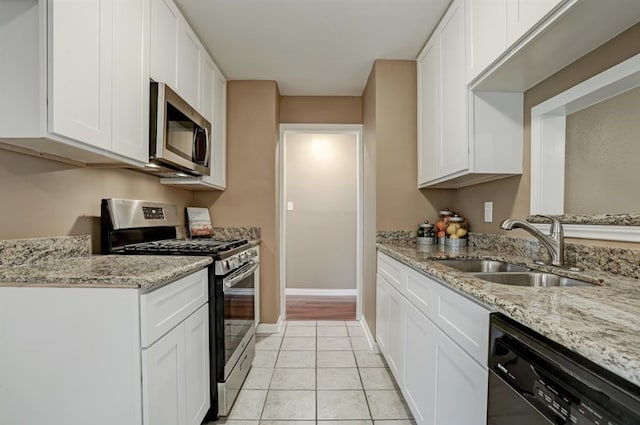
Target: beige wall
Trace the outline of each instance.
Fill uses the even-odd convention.
[[[417,185],[417,69],[415,61],[388,60],[376,60],[363,95],[363,109],[365,141],[365,187],[365,206],[364,293],[363,312],[369,326],[375,333],[375,230],[415,230],[420,222],[427,218],[436,216],[439,209],[452,204],[454,193],[449,190],[418,190]],[[374,213],[368,212],[372,208]]]
[[[0,239],[11,239],[54,236],[92,234],[94,252],[98,252],[100,225],[100,202],[102,198],[115,197],[173,202],[178,205],[179,213],[183,215],[184,207],[190,204],[192,199],[192,192],[160,185],[159,178],[130,170],[87,168],[77,168],[57,162],[7,151],[0,150]]]
[[[349,96],[338,97],[322,96],[282,96],[280,99],[280,123],[308,123],[331,124],[362,124],[362,104],[361,97]]]
[[[640,52],[640,23],[632,27],[607,43],[527,91],[524,98],[524,142],[523,175],[457,190],[455,195],[454,206],[469,218],[472,230],[477,232],[498,234],[505,233],[498,226],[504,218],[515,217],[523,218],[529,214],[530,166],[530,126],[531,108],[547,99],[619,63]],[[494,223],[483,223],[483,201],[494,201]],[[523,232],[518,232],[512,236],[526,236]],[[605,245],[615,245],[611,242],[604,242]],[[623,246],[629,244],[614,244]]]
[[[418,190],[417,182],[417,66],[415,61],[379,60],[375,62],[376,76],[376,109],[375,113],[376,141],[376,214],[377,230],[416,230],[418,224],[425,219],[437,216],[437,211],[451,204],[453,197],[453,190]]]
[[[194,205],[209,208],[214,226],[259,226],[262,232],[260,283],[260,300],[261,322],[275,323],[280,313],[280,291],[276,267],[278,249],[277,245],[276,184],[276,150],[278,135],[279,94],[276,81],[229,81],[227,88],[227,189],[223,192],[203,192],[194,194]]]
[[[293,210],[286,211],[286,288],[323,289],[356,289],[357,194],[357,156],[358,140],[356,134],[287,133],[285,141],[286,202],[293,202]]]
[[[640,213],[640,199],[636,196],[640,174],[638,163],[640,156],[640,144],[638,140],[640,133],[640,121],[639,117],[640,103],[640,88],[636,88],[568,116],[566,123],[565,214]]]

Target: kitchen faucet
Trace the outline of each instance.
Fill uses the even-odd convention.
[[[520,228],[528,232],[538,239],[547,250],[551,258],[551,264],[555,266],[564,267],[564,245],[562,224],[558,218],[546,216],[541,216],[551,220],[552,222],[550,235],[545,234],[530,224],[524,221],[516,219],[506,219],[501,224],[501,229],[510,230]]]

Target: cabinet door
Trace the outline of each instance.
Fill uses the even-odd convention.
[[[468,60],[467,82],[471,82],[476,77],[505,51],[507,47],[507,0],[467,0],[466,5],[467,34]]]
[[[376,301],[376,341],[382,353],[386,355],[388,354],[387,343],[389,335],[389,285],[380,274],[377,274]]]
[[[111,151],[145,163],[149,160],[149,56],[148,44],[149,38],[146,34],[149,27],[149,19],[148,2],[141,0],[113,0],[113,20],[114,24],[113,39],[113,62],[112,67],[113,73],[112,86],[112,142]]]
[[[213,103],[214,91],[214,80],[215,76],[214,71],[215,66],[212,60],[208,56],[204,50],[200,50],[200,61],[201,69],[200,74],[201,108],[201,113],[206,120],[213,123],[213,111],[214,107]]]
[[[148,348],[142,351],[143,375],[143,411],[144,425],[184,425],[185,409],[185,362],[184,325],[180,324]]]
[[[442,134],[437,155],[439,160],[438,175],[442,177],[468,169],[469,165],[469,149],[467,129],[467,93],[465,57],[465,18],[464,1],[460,0],[452,5],[446,16],[440,33],[441,43],[441,74],[442,94],[441,98],[442,116]]]
[[[226,188],[226,89],[227,81],[218,69],[214,66],[213,93],[212,149],[211,152],[211,169],[210,176],[205,176],[204,180],[212,186],[221,190]]]
[[[513,44],[530,30],[534,28],[541,19],[563,0],[508,0],[507,13],[507,23],[508,45]]]
[[[49,131],[103,149],[111,149],[111,91],[112,13],[112,3],[107,1],[89,0],[79,2],[75,0],[61,0],[49,3]]]
[[[178,35],[180,18],[180,14],[171,0],[151,0],[150,63],[150,74],[152,79],[158,82],[163,82],[168,84],[172,89],[177,90],[177,79]]]
[[[209,312],[207,303],[185,320],[184,325],[185,340],[186,394],[186,425],[200,425],[210,406],[210,392],[209,371],[210,367],[209,356]]]
[[[487,369],[482,367],[449,338],[438,329],[436,361],[436,376],[435,425],[486,425],[486,407],[488,374]]]
[[[407,301],[406,337],[405,352],[405,367],[403,393],[418,425],[432,425],[434,416],[436,395],[436,373],[438,330],[435,325]]]
[[[398,291],[390,287],[389,290],[389,330],[387,350],[388,355],[387,360],[390,368],[399,386],[404,385],[404,368],[405,346],[406,337],[405,333],[406,321],[406,310],[404,298]]]
[[[437,153],[440,136],[441,103],[440,66],[440,50],[439,35],[435,33],[426,48],[424,55],[418,62],[418,112],[419,116],[418,139],[418,186],[438,177],[437,162]]]
[[[200,109],[201,105],[200,86],[200,52],[199,41],[195,35],[187,25],[186,22],[181,19],[179,23],[178,40],[177,89],[177,93],[194,108]]]

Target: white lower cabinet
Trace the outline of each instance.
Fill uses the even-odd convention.
[[[0,287],[0,424],[23,425],[42,423],[73,425],[93,424],[98,425],[199,425],[210,406],[209,375],[209,322],[207,296],[207,270],[201,270],[153,291],[141,294],[136,288],[92,288]]]
[[[377,275],[376,300],[376,342],[381,351],[387,352],[387,343],[389,335],[389,292],[390,288],[389,285],[379,273]]]
[[[151,425],[199,425],[210,406],[209,391],[208,321],[208,304],[204,304],[198,311],[142,352],[144,424]]]
[[[487,367],[479,364],[441,331],[439,331],[436,347],[435,371],[436,381],[435,390],[436,398],[434,412],[433,424],[479,425],[486,424],[486,410],[488,379]]]
[[[417,424],[428,424],[433,423],[433,414],[435,410],[436,394],[436,384],[437,338],[437,329],[435,325],[407,301],[406,344],[405,370],[411,373],[405,373],[403,391],[406,400],[413,414]]]
[[[406,309],[403,296],[396,289],[389,288],[389,330],[388,344],[386,352],[387,361],[399,385],[403,385],[403,378],[405,370],[405,345]]]
[[[184,423],[185,388],[184,333],[184,327],[179,325],[152,346],[142,351],[143,377],[143,388],[144,424],[151,425],[175,425]]]
[[[185,363],[186,367],[185,376],[186,414],[186,425],[200,425],[210,406],[210,368],[209,345],[209,315],[208,304],[204,304],[198,311],[184,321],[185,345]]]
[[[475,341],[488,340],[489,324],[489,310],[426,276],[415,271],[386,255],[379,252],[378,256],[383,258],[382,263],[387,265],[391,262],[401,266],[399,292],[379,274],[377,283],[378,315],[376,340],[418,425],[485,425],[488,373],[486,362],[488,346],[481,344],[476,347]],[[425,291],[416,291],[418,283],[425,287]],[[461,344],[462,339],[472,341],[472,345]],[[463,314],[451,314],[452,310]],[[409,297],[406,293],[413,288]],[[456,334],[449,330],[456,329]],[[469,317],[476,319],[470,322]]]

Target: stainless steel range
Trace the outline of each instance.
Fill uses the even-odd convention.
[[[122,199],[103,199],[101,206],[101,249],[103,254],[156,255],[205,255],[213,257],[214,262],[209,268],[210,336],[211,380],[211,409],[206,418],[212,420],[227,415],[251,366],[255,353],[255,275],[259,264],[258,251],[245,239],[224,241],[207,238],[190,240],[178,239],[176,226],[182,226],[175,204]]]

